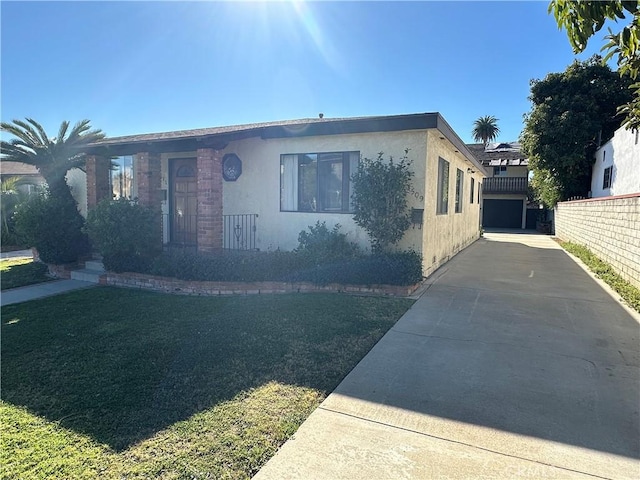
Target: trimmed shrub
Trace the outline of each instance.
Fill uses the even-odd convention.
[[[248,282],[263,281],[308,282],[321,285],[332,283],[371,285],[375,284],[412,285],[422,280],[421,257],[415,252],[405,252],[369,255],[360,255],[340,260],[330,259],[318,264],[312,256],[297,251],[291,252],[221,252],[213,254],[202,254],[175,251],[163,253],[153,263],[148,273],[185,280],[208,281],[229,281]]]
[[[102,256],[104,265],[107,270],[117,272],[129,271],[136,272],[147,272],[155,259],[161,252],[161,243],[159,219],[158,213],[151,209],[135,202],[125,199],[111,200],[107,199],[102,201],[88,213],[86,230],[94,246]]]
[[[84,219],[77,209],[77,205],[69,194],[69,198],[50,196],[46,190],[39,194],[33,195],[25,202],[19,206],[15,215],[15,226],[16,232],[23,243],[37,249],[41,260],[46,263],[59,264],[75,262],[81,256],[89,252],[89,243],[87,235],[83,233]]]
[[[299,246],[295,251],[303,255],[309,256],[318,263],[324,263],[333,259],[351,258],[359,254],[360,250],[357,245],[347,240],[347,235],[339,232],[340,228],[340,224],[336,224],[332,230],[327,229],[326,222],[317,221],[315,226],[309,226],[308,231],[301,231],[298,237]]]

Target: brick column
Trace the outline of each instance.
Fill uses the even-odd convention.
[[[223,202],[222,153],[218,150],[205,148],[197,150],[197,172],[198,178],[197,183],[198,205],[198,252],[211,252],[223,248]]]
[[[105,157],[94,155],[89,155],[86,159],[87,205],[89,210],[95,206],[102,200],[106,198],[112,198],[112,194],[109,180],[110,164],[110,160]]]
[[[157,212],[157,237],[160,244],[162,243],[162,223],[163,225],[161,210],[161,162],[159,154],[147,152],[140,152],[135,155],[135,160],[134,164],[135,170],[135,179],[137,187],[137,197],[140,204],[151,208]]]

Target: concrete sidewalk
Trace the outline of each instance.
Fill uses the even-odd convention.
[[[33,258],[33,253],[31,249],[26,249],[28,250],[18,250],[6,252],[1,252],[0,255],[0,259],[21,258]]]
[[[367,355],[253,479],[257,480],[312,479],[436,479],[591,478],[640,479],[640,318],[622,306],[549,237],[532,234],[491,233],[484,237],[446,264],[428,290]]]
[[[77,280],[57,280],[6,290],[0,292],[0,306],[4,306],[28,301],[60,294],[75,290],[88,288],[98,286],[95,283]]]

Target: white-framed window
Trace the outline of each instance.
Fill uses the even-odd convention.
[[[503,176],[507,176],[507,166],[494,166],[493,169],[493,176],[496,177]]]
[[[612,174],[613,166],[610,166],[604,169],[603,185],[602,189],[607,189],[611,187],[612,181]]]
[[[449,162],[439,156],[438,169],[437,201],[437,207],[436,214],[448,214],[449,181]]]
[[[455,202],[455,213],[461,213],[462,211],[463,186],[464,184],[464,175],[463,170],[457,169],[456,174],[456,179]]]
[[[133,156],[121,156],[112,159],[110,176],[110,180],[112,195],[114,199],[125,198],[131,200],[134,198],[133,186],[134,184],[134,179]]]
[[[360,157],[359,152],[333,152],[329,153],[314,153],[282,154],[280,162],[280,211],[303,212],[348,213],[353,210],[350,199],[352,188],[351,175],[356,171]]]

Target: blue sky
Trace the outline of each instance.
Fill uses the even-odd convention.
[[[54,136],[62,120],[76,121],[85,118],[111,136],[312,117],[323,111],[325,117],[384,115],[439,111],[465,142],[472,142],[473,121],[484,114],[497,116],[501,141],[516,140],[523,126],[523,114],[529,111],[529,81],[566,68],[575,58],[584,59],[601,50],[603,31],[592,38],[585,53],[574,56],[564,31],[559,31],[544,2],[241,2],[1,2],[1,120],[34,117]]]

